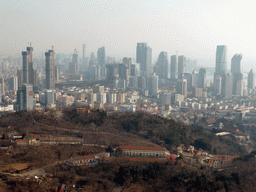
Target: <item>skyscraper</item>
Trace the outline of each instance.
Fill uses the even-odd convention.
[[[159,79],[167,79],[169,75],[168,72],[169,74],[169,68],[168,57],[167,52],[161,52],[158,57],[157,66],[158,64],[158,75]]]
[[[238,94],[237,91],[237,86],[238,88],[237,84],[239,80],[240,82],[243,78],[243,76],[241,72],[241,64],[242,54],[236,54],[232,57],[231,62],[231,71],[233,78],[232,93],[233,95],[237,95]]]
[[[181,78],[182,76],[186,71],[186,57],[185,57],[182,55],[178,57],[178,78]]]
[[[227,99],[232,97],[232,89],[233,77],[231,73],[227,73],[222,80],[223,84],[222,82],[222,91],[223,97]]]
[[[33,60],[33,47],[29,46],[31,47],[27,47],[27,51],[23,51],[22,54],[22,84],[31,84],[33,86],[35,83],[34,77]],[[23,86],[21,85],[19,84],[19,86]]]
[[[215,75],[221,75],[226,74],[227,70],[227,46],[223,45],[219,45],[217,46],[216,55],[216,62],[215,71]]]
[[[54,56],[55,54],[53,50],[49,50],[48,52],[45,52],[46,65],[45,70],[46,68],[46,89],[51,89],[55,88],[55,71],[54,60]]]
[[[172,55],[171,58],[171,68],[170,66],[171,70],[171,79],[176,79],[177,77],[177,56],[176,55]]]
[[[198,86],[199,88],[203,88],[204,90],[205,86],[206,74],[206,69],[204,68],[200,68],[199,73],[198,79],[199,77],[198,82]]]
[[[97,61],[98,65],[102,67],[103,66],[105,66],[105,57],[106,59],[105,54],[105,47],[102,47],[98,49],[97,54]]]
[[[150,75],[147,79],[147,89],[149,90],[149,94],[152,96],[156,97],[158,93],[158,76],[154,74],[152,75]]]
[[[71,73],[73,75],[77,75],[78,73],[78,54],[75,48],[74,53],[72,56],[72,61],[69,66],[69,73]]]
[[[19,87],[17,97],[17,104],[16,109],[17,111],[26,110],[32,110],[33,108],[33,86],[30,84],[23,84],[22,87]]]
[[[176,87],[178,95],[179,94],[184,95],[184,98],[188,97],[187,96],[187,79],[186,79],[183,77],[182,77],[178,79]]]
[[[254,74],[252,68],[248,74],[248,89],[254,89],[254,81],[255,83],[254,78]]]
[[[221,76],[217,76],[216,78],[215,76],[214,83],[214,95],[216,95],[216,96],[221,94],[222,81],[222,77]]]
[[[86,63],[85,61],[86,49],[86,44],[81,45],[83,46],[82,54],[82,58],[83,66],[84,67]]]
[[[151,73],[152,56],[152,50],[148,45],[147,47],[147,43],[137,43],[136,54],[136,63],[140,63],[140,70],[143,76],[148,75]]]
[[[231,62],[231,73],[233,74],[237,73],[241,73],[241,64],[242,54],[236,54],[232,57]]]
[[[16,76],[12,76],[14,77],[10,77],[8,81],[9,85],[9,90],[13,90],[17,91],[18,89],[18,77]]]
[[[17,70],[18,82],[18,87],[22,87],[23,78],[21,77],[23,77],[22,73],[23,75],[22,70]]]

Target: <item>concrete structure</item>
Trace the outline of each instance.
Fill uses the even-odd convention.
[[[247,82],[248,86],[247,84],[249,90],[250,89],[254,89],[254,85],[255,87],[254,83],[255,83],[254,77],[255,79],[254,74],[252,69],[251,69],[248,75],[248,84]]]
[[[18,77],[16,76],[12,76],[14,77],[10,77],[8,81],[9,85],[9,90],[13,90],[17,91],[18,89]]]
[[[45,52],[46,66],[45,65],[46,75],[46,89],[51,89],[55,88],[55,73],[54,56],[55,54],[53,50],[49,50],[48,52]]]
[[[163,158],[167,158],[167,155],[169,155],[169,152],[165,149],[167,148],[155,147],[150,147],[132,146],[120,146],[123,152],[122,154],[125,156],[130,156],[153,157]]]
[[[181,78],[182,76],[186,71],[186,57],[185,57],[182,55],[178,57],[178,78]]]
[[[154,74],[150,76],[147,78],[147,88],[149,91],[149,95],[156,97],[158,93],[158,76]]]
[[[105,52],[105,47],[102,47],[98,49],[97,54],[97,64],[102,67],[103,66],[105,66],[105,57],[106,59]]]
[[[137,43],[136,54],[136,63],[140,63],[140,68],[141,74],[142,76],[149,75],[151,73],[152,57],[152,50],[148,45],[147,47],[147,43]]]
[[[187,96],[187,79],[185,79],[184,77],[180,79],[178,79],[176,87],[177,91],[177,93],[183,95],[185,99]]]
[[[172,79],[176,79],[177,77],[177,56],[176,55],[172,55],[171,58],[171,62],[170,66],[171,64],[170,69],[171,71],[170,74],[171,72],[170,77]]]
[[[169,65],[167,52],[161,52],[158,57],[157,66],[158,64],[158,70],[157,74],[160,80],[161,79],[167,79],[169,76]]]
[[[219,45],[217,46],[216,55],[216,59],[215,74],[217,75],[221,75],[226,74],[227,70],[227,46],[223,45]]]
[[[18,89],[17,100],[16,111],[27,110],[32,110],[33,108],[33,86],[30,84],[23,84],[23,86]]]
[[[204,68],[200,68],[199,72],[198,81],[198,87],[201,88],[205,89],[205,85],[206,75],[206,69]]]

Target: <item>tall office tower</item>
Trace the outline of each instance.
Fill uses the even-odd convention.
[[[110,83],[113,83],[114,79],[118,76],[118,68],[116,64],[107,64],[106,67],[106,81]]]
[[[32,110],[33,108],[33,86],[30,84],[23,84],[22,87],[19,87],[17,97],[17,104],[16,109],[17,111],[26,110]]]
[[[33,48],[31,47],[27,47],[27,51],[23,51],[22,54],[23,59],[22,60],[22,64],[23,62],[22,67],[23,79],[22,83],[26,83],[33,84],[33,78],[34,80],[33,73],[34,75],[33,68]]]
[[[9,90],[12,90],[17,91],[18,89],[18,77],[16,76],[12,76],[14,77],[10,77],[8,83],[9,81]]]
[[[46,89],[51,89],[55,88],[55,71],[54,58],[54,54],[55,56],[54,50],[50,50],[47,52],[45,52],[46,62],[45,71],[46,69]]]
[[[34,76],[33,61],[33,48],[31,47],[27,47],[28,63],[28,83],[33,85],[34,83]]]
[[[147,88],[149,91],[149,95],[154,96],[152,97],[156,97],[158,93],[158,76],[154,74],[152,75],[150,75],[147,79]]]
[[[237,85],[238,81],[242,80],[243,78],[243,76],[241,72],[241,64],[242,54],[236,54],[232,57],[231,62],[231,72],[233,76],[233,81],[232,94],[234,95],[238,94],[237,91]]]
[[[171,77],[169,78],[173,79],[176,79],[177,77],[177,56],[176,55],[172,55],[171,58],[171,67],[170,65],[171,73]]]
[[[139,76],[140,74],[140,64],[138,63],[132,63],[130,66],[130,76]]]
[[[216,61],[215,72],[215,76],[219,75],[223,75],[223,74],[225,75],[227,71],[227,46],[223,45],[219,45],[217,46],[216,55]]]
[[[254,74],[252,68],[248,74],[248,89],[254,89],[254,81],[255,83],[254,78]]]
[[[185,99],[187,96],[187,79],[186,79],[183,77],[182,77],[178,79],[176,87],[177,91],[177,93],[183,95]]]
[[[18,82],[18,87],[22,87],[22,80],[23,82],[22,74],[22,70],[17,70]]]
[[[97,61],[98,65],[103,66],[105,66],[105,57],[106,59],[105,52],[105,47],[102,47],[98,49],[97,54]]]
[[[227,73],[222,80],[223,84],[222,82],[222,91],[223,97],[227,99],[232,97],[232,89],[233,81],[233,77],[231,73]]]
[[[233,74],[237,73],[241,73],[241,64],[242,54],[236,54],[232,57],[231,62],[231,73]]]
[[[192,83],[193,78],[192,74],[188,73],[184,73],[184,78],[187,79],[187,91],[191,92],[192,90],[192,86],[193,88]]]
[[[206,75],[206,69],[204,68],[200,68],[199,72],[198,81],[198,87],[201,88],[205,89],[205,85]]]
[[[69,73],[71,73],[73,75],[77,75],[78,73],[78,54],[75,48],[74,53],[72,56],[72,61],[69,66]],[[55,73],[55,67],[54,69],[54,75]],[[55,77],[54,78],[55,80]]]
[[[38,71],[36,70],[34,70],[34,81],[33,79],[34,83],[33,81],[33,87],[35,91],[38,87]]]
[[[147,43],[137,43],[136,54],[136,63],[140,63],[140,67],[141,75],[145,76],[146,75],[150,75],[151,71],[152,59],[152,50],[148,45],[147,47]]]
[[[91,66],[96,64],[96,58],[94,53],[92,52],[90,55],[89,65]]]
[[[1,94],[4,95],[5,95],[5,84],[3,76],[1,79],[0,77],[1,90]]]
[[[29,83],[28,76],[28,52],[24,51],[22,53],[22,64],[23,62],[22,67],[22,74],[23,78],[22,83]]]
[[[129,70],[129,76],[131,72],[132,58],[129,58],[125,57],[123,59],[123,63]]]
[[[118,65],[119,78],[123,79],[128,80],[129,73],[128,68],[125,64],[121,63]]]
[[[182,54],[182,56],[179,56],[178,59],[178,78],[182,78],[182,76],[186,71],[186,56],[185,58]]]
[[[221,76],[217,76],[216,78],[215,76],[214,83],[214,95],[220,95],[221,93],[222,88],[221,90],[222,87],[222,77]]]
[[[169,73],[169,68],[168,57],[167,52],[161,52],[158,57],[157,66],[158,64],[158,75],[159,79],[168,79]]]
[[[82,46],[83,48],[82,52],[82,56],[83,68],[86,64],[85,56],[86,54],[86,44],[83,44]]]

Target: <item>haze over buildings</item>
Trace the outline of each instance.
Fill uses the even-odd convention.
[[[230,2],[204,0],[194,1],[185,0],[177,1],[169,1],[165,0],[156,2],[152,0],[145,1],[113,1],[107,0],[100,3],[96,1],[72,1],[68,0],[43,2],[27,0],[21,1],[7,0],[3,0],[0,7],[1,29],[1,35],[0,40],[3,47],[1,54],[19,54],[20,52],[28,42],[32,42],[33,46],[38,48],[34,51],[34,55],[38,55],[46,51],[46,47],[55,46],[55,51],[61,53],[69,53],[71,49],[78,49],[82,54],[82,49],[81,44],[86,43],[86,57],[92,52],[96,53],[98,48],[104,45],[107,50],[109,56],[114,56],[120,59],[124,56],[135,58],[134,53],[134,45],[138,42],[146,42],[153,48],[152,55],[152,61],[157,60],[158,54],[162,51],[166,51],[170,55],[174,55],[178,49],[179,55],[186,55],[186,58],[197,59],[198,65],[214,67],[215,63],[215,46],[222,44],[230,46],[226,61],[230,64],[230,60],[235,53],[243,53],[243,59],[244,65],[241,71],[248,71],[254,66],[255,58],[255,33],[256,29],[255,22],[256,19],[255,12],[256,1],[252,0],[248,0],[243,3],[237,0]]]

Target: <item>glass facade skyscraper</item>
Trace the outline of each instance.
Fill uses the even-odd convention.
[[[216,59],[215,74],[218,75],[222,75],[227,73],[227,46],[223,45],[219,45],[217,46],[216,55]]]

